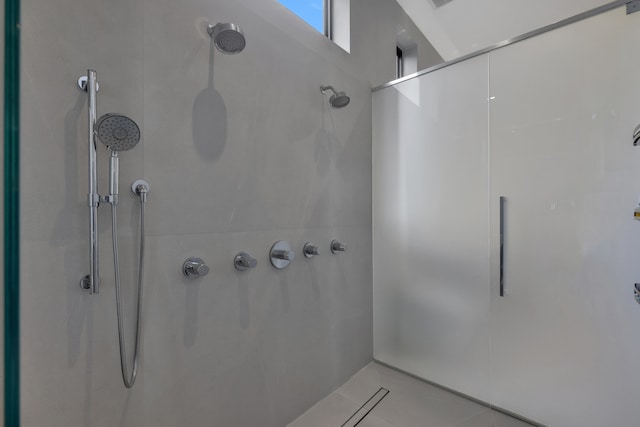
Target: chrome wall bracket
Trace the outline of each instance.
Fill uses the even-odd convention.
[[[640,0],[634,0],[626,4],[627,8],[627,14],[631,14],[640,11]]]
[[[99,207],[100,202],[102,201],[102,197],[99,194],[95,193],[91,193],[87,195],[87,201],[88,207]]]
[[[77,82],[80,89],[86,92],[87,90],[88,77],[86,76],[83,76],[79,77]],[[99,84],[100,83],[96,82],[96,92],[100,91],[99,90]]]
[[[141,179],[134,181],[131,186],[131,190],[133,194],[138,195],[139,195],[142,190],[144,190],[147,192],[151,191],[150,190],[150,185],[146,180]]]
[[[90,291],[91,289],[91,281],[89,273],[80,280],[79,285],[82,290],[86,291]],[[98,282],[100,282],[100,278],[98,278]]]

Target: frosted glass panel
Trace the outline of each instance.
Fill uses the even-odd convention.
[[[626,15],[623,8],[491,53],[490,113],[492,235],[498,243],[498,196],[507,196],[505,256],[506,297],[497,296],[497,285],[492,287],[492,401],[496,405],[552,426],[637,426],[637,392],[640,379],[637,363],[640,358],[640,308],[633,299],[633,283],[640,281],[640,223],[633,221],[633,211],[640,193],[640,149],[632,147],[631,134],[640,120],[640,86],[636,78],[640,64],[637,47],[640,40],[640,14]],[[498,248],[493,244],[492,283],[497,284]]]
[[[374,227],[374,358],[480,399],[488,399],[488,291],[489,269],[488,260],[487,105],[488,81],[486,56],[475,59],[374,93],[373,121],[374,125]]]

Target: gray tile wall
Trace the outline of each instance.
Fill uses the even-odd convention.
[[[274,0],[173,0],[23,0],[22,147],[22,410],[24,426],[284,426],[339,385],[372,359],[371,214],[371,86],[393,79],[395,50],[381,54],[395,43],[396,20],[407,18],[393,0],[353,1],[351,56],[318,34]],[[138,206],[127,189],[135,178],[150,180],[142,362],[138,380],[132,391],[125,390],[120,375],[108,207],[100,208],[101,294],[92,297],[78,289],[78,280],[88,272],[86,106],[86,94],[76,88],[76,79],[90,67],[97,70],[100,83],[98,114],[117,112],[131,116],[142,128],[143,141],[121,157],[120,247],[127,313],[128,349],[133,349],[134,289]],[[239,56],[226,56],[210,49],[206,23],[235,22],[243,27],[249,44]],[[275,271],[266,257],[272,242],[283,238],[292,243],[299,255],[287,271]],[[199,282],[183,279],[180,269],[185,257],[202,256],[211,267],[211,273]],[[347,109],[331,111],[319,85],[330,84],[347,91],[353,100]],[[232,258],[239,250],[247,250],[259,259],[257,270],[240,274],[233,269]],[[322,255],[308,261],[299,253],[306,240],[321,245]],[[101,193],[107,188],[107,151],[99,147]],[[334,237],[350,244],[347,254],[331,255],[327,246]]]

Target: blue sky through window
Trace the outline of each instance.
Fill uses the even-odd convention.
[[[323,0],[278,0],[284,5],[303,19],[321,33],[324,33],[324,23]]]

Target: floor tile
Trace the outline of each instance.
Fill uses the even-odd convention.
[[[458,395],[427,383],[423,381],[377,363],[372,362],[351,378],[337,390],[317,404],[288,427],[339,427],[373,395],[382,387],[390,391],[357,426],[359,427],[526,427],[530,425]]]
[[[334,392],[319,402],[300,417],[287,426],[290,427],[340,427],[352,414],[358,410],[362,403],[352,401],[339,394]]]
[[[382,419],[370,413],[370,414],[361,421],[356,427],[397,427]]]
[[[487,410],[479,414],[468,419],[461,423],[456,425],[456,427],[530,427],[532,425],[499,412],[488,409]]]

